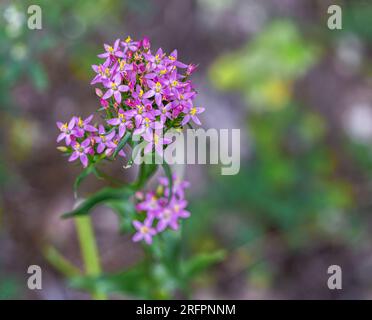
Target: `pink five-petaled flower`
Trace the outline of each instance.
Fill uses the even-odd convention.
[[[149,80],[147,81],[149,88],[150,86],[150,90],[146,92],[143,96],[143,98],[149,98],[155,96],[155,101],[158,106],[161,106],[162,100],[163,95],[167,92],[166,91],[164,87],[159,81],[157,82],[156,83],[151,80]]]
[[[163,146],[171,143],[172,142],[170,139],[162,137],[163,136],[159,134],[159,130],[154,130],[156,131],[148,131],[143,134],[143,136],[144,140],[148,142],[144,150],[144,153],[147,154],[151,152],[154,146],[156,152],[160,155],[162,156],[163,154]]]
[[[154,218],[148,218],[142,223],[138,221],[133,221],[133,224],[137,231],[132,238],[134,242],[137,242],[143,240],[148,244],[152,244],[152,237],[156,234],[156,230],[152,227],[153,219]]]
[[[198,125],[201,125],[201,123],[199,119],[196,115],[201,113],[204,112],[205,109],[200,107],[194,107],[190,109],[190,110],[185,116],[181,124],[183,126],[188,123],[191,119]]]
[[[183,199],[185,194],[185,189],[189,187],[190,183],[187,181],[181,179],[175,174],[173,174],[172,177],[173,183],[172,190],[172,194],[180,199]],[[169,182],[168,178],[164,177],[159,177],[158,182],[159,180],[159,184],[165,187],[164,194],[167,198],[169,195]]]
[[[132,51],[136,51],[138,48],[138,42],[132,40],[130,36],[128,36],[125,40],[120,43],[122,44],[124,48],[124,51],[125,53],[128,49]]]
[[[107,58],[106,62],[110,61],[111,58],[118,57],[122,58],[125,57],[124,53],[121,51],[120,50],[119,43],[120,45],[120,39],[117,39],[114,44],[114,46],[109,46],[111,45],[104,44],[104,47],[106,52],[98,55],[98,57],[103,58]]]
[[[147,211],[147,214],[151,216],[156,216],[158,212],[161,208],[158,197],[156,196],[154,192],[148,192],[144,200],[136,205],[136,210],[139,211]]]
[[[75,118],[73,117],[67,125],[67,123],[57,122],[57,126],[61,131],[61,132],[57,138],[57,142],[61,142],[64,138],[67,146],[69,146],[71,143],[71,137],[75,132],[73,129],[75,125]]]
[[[78,157],[85,168],[88,164],[88,160],[87,153],[89,153],[91,151],[90,142],[91,142],[89,138],[88,138],[85,140],[80,144],[77,142],[74,143],[73,146],[74,151],[69,158],[69,159],[70,162],[75,161]]]
[[[113,80],[114,81],[107,81],[105,84],[106,87],[109,88],[102,98],[107,99],[114,95],[116,102],[120,104],[121,102],[122,97],[121,92],[127,92],[130,88],[126,85],[121,85],[121,78],[120,74],[116,74]]]
[[[107,120],[107,123],[111,125],[119,125],[119,136],[120,138],[124,136],[126,129],[130,123],[130,122],[127,121],[133,117],[133,112],[131,111],[125,111],[119,110],[117,119],[115,118]]]
[[[170,113],[171,107],[172,106],[171,103],[168,103],[168,104],[164,106],[161,106],[160,105],[159,110],[155,110],[154,113],[156,116],[160,116],[160,121],[163,125],[166,122],[167,118],[170,119],[172,119],[172,114]]]
[[[164,231],[167,227],[169,227],[174,230],[177,230],[179,226],[178,221],[178,217],[175,213],[171,208],[167,206],[158,214],[159,221],[156,227],[157,231],[160,232]]]
[[[95,141],[97,142],[97,153],[102,153],[106,147],[110,149],[115,148],[116,148],[116,146],[112,141],[115,135],[115,131],[114,130],[109,133],[107,133],[102,125],[100,125],[98,131],[99,135],[95,137]]]
[[[85,131],[92,132],[96,132],[97,130],[94,126],[90,125],[90,123],[93,117],[93,115],[91,115],[84,120],[81,119],[81,117],[75,117],[75,127],[77,134],[78,137],[80,138],[84,136],[85,132]]]

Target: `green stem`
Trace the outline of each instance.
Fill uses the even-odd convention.
[[[101,273],[101,268],[98,249],[97,246],[91,219],[89,215],[81,216],[75,218],[75,223],[79,240],[82,256],[84,262],[86,275],[91,276],[99,276]],[[97,290],[92,293],[92,298],[98,300],[103,300],[107,299],[107,295]]]
[[[43,254],[45,258],[52,266],[66,277],[69,278],[81,275],[81,271],[62,255],[57,249],[50,245],[43,247]]]

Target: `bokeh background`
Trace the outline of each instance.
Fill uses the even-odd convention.
[[[237,176],[221,176],[219,166],[189,165],[186,176],[193,186],[188,193],[192,217],[184,224],[182,251],[190,255],[223,250],[225,257],[192,279],[190,298],[261,299],[372,299],[372,241],[371,237],[372,153],[372,26],[372,5],[371,1],[283,0],[107,0],[15,1],[1,0],[0,9],[0,299],[86,299],[90,296],[75,287],[58,271],[59,253],[78,266],[82,265],[73,220],[60,220],[61,213],[70,210],[73,204],[72,185],[81,168],[67,163],[56,149],[57,120],[67,120],[73,114],[89,115],[99,104],[89,83],[94,74],[90,66],[95,63],[104,43],[130,35],[135,39],[148,35],[154,48],[161,47],[167,51],[178,49],[181,62],[200,64],[193,78],[199,91],[197,103],[207,109],[202,116],[203,128],[241,128],[241,170]],[[118,234],[118,218],[110,209],[99,207],[92,213],[104,270],[108,272],[119,272],[137,264],[143,257],[141,246],[132,242],[129,234]],[[327,267],[334,264],[342,266],[344,288],[332,291],[327,288]],[[28,265],[40,265],[43,271],[43,289],[32,291],[26,287]],[[327,29],[328,5],[338,3],[343,9],[343,30]],[[27,7],[36,3],[42,7],[42,30],[28,30],[27,25]],[[112,170],[117,176],[129,181],[133,174],[117,164]],[[119,286],[112,298],[142,297],[125,290]],[[100,183],[91,178],[82,187],[85,193],[95,190]]]

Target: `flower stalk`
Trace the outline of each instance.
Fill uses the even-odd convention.
[[[98,248],[97,247],[96,240],[90,215],[86,215],[74,218],[79,241],[82,256],[84,264],[85,272],[86,276],[99,276],[101,273],[101,267]],[[98,290],[92,293],[92,298],[96,300],[105,300],[107,299],[106,295]]]

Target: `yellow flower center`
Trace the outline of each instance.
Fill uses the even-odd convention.
[[[173,56],[169,56],[169,58],[171,61],[175,61],[177,59]]]
[[[171,86],[175,87],[176,86],[178,85],[178,81],[175,80],[171,82]]]
[[[140,228],[140,232],[145,234],[149,232],[149,228],[145,226],[143,226]]]
[[[190,111],[190,113],[193,117],[195,115],[197,111],[196,107],[193,107]]]
[[[127,43],[131,42],[132,40],[130,36],[128,36],[125,41]]]
[[[156,134],[154,134],[154,142],[156,145],[159,144],[159,136]]]
[[[78,121],[78,125],[79,127],[83,127],[83,122],[81,118],[79,117]]]
[[[100,135],[101,140],[102,142],[106,142],[106,137],[104,135]]]
[[[142,97],[144,93],[145,92],[141,89],[140,88],[139,97]]]
[[[162,86],[160,82],[157,82],[155,86],[155,90],[158,94],[161,90]]]
[[[147,128],[148,126],[149,128],[150,120],[147,116],[144,120],[145,121],[145,125]]]
[[[111,87],[113,90],[117,90],[117,87],[115,83],[113,82],[111,83]]]
[[[137,105],[138,113],[138,114],[142,114],[144,109],[144,107],[140,105]]]
[[[175,206],[174,204],[174,209],[176,213],[178,213],[180,209],[180,207],[177,203]]]
[[[166,220],[169,220],[171,217],[171,211],[168,209],[164,210],[164,211],[163,215]]]
[[[111,54],[114,50],[112,46],[109,46],[108,49],[108,50]]]

